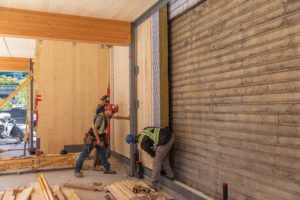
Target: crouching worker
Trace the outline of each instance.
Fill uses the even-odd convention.
[[[105,174],[116,174],[116,172],[111,170],[110,165],[110,164],[107,159],[105,147],[105,139],[108,121],[112,117],[113,113],[115,110],[116,106],[112,104],[108,104],[105,106],[105,110],[104,112],[99,114],[96,119],[93,126],[88,132],[86,135],[85,140],[84,148],[79,157],[76,163],[75,170],[75,176],[80,178],[84,176],[81,172],[84,160],[88,157],[90,153],[93,150],[94,146],[96,150],[100,155],[102,164],[103,164]]]
[[[149,128],[145,128],[138,134],[137,139],[140,144],[142,149],[147,152],[150,156],[154,158],[153,163],[151,186],[154,190],[158,190],[158,183],[162,168],[166,173],[167,177],[167,178],[173,180],[174,178],[174,174],[169,161],[169,153],[175,141],[175,138],[171,131],[166,127],[167,128],[161,128],[151,127]]]

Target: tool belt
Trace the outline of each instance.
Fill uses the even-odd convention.
[[[89,144],[96,145],[97,138],[95,136],[92,128],[90,128],[90,130],[85,134],[84,141],[85,144]],[[106,133],[101,133],[103,134],[98,134],[100,138],[100,141],[103,142],[104,142],[105,149],[108,145],[107,140]]]

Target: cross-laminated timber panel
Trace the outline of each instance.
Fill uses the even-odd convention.
[[[129,103],[129,56],[128,58],[129,52],[129,47],[123,47],[117,46],[119,47],[113,47],[112,53],[112,57],[113,61],[112,60],[111,79],[111,98],[112,102],[119,105],[119,110],[118,115],[125,116],[129,116],[130,112]],[[125,141],[126,135],[130,133],[129,126],[129,121],[125,120],[111,120],[112,128],[111,144],[112,150],[129,158],[130,156],[130,146]]]
[[[95,113],[95,109],[100,97],[106,93],[106,89],[109,81],[109,74],[110,58],[109,49],[101,47],[102,45],[65,42],[49,41],[45,40],[37,45],[37,53],[35,69],[35,86],[36,94],[41,95],[42,101],[38,104],[37,108],[39,112],[39,120],[37,130],[37,135],[41,140],[41,148],[46,153],[58,153],[65,145],[82,144],[84,135],[92,124],[92,120]]]
[[[151,20],[150,18],[137,27],[136,45],[137,51],[136,60],[137,58],[137,66],[139,66],[139,73],[137,77],[137,98],[139,101],[139,107],[137,111],[137,129],[139,133],[143,128],[148,127],[153,125],[152,112],[152,63],[151,40]],[[146,167],[152,168],[152,158],[144,151],[140,151],[141,158]]]
[[[41,39],[49,39],[73,41],[95,43],[121,45],[129,45],[131,40],[130,30],[131,31],[130,22],[114,20],[102,19],[69,15],[50,13],[41,12],[0,7],[0,35],[7,36],[23,37]]]

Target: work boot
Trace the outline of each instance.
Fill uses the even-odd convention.
[[[84,175],[80,172],[75,172],[75,177],[80,178],[84,177],[82,176]]]
[[[105,169],[103,173],[106,174],[116,174],[116,171],[114,171],[109,168],[110,169]]]
[[[156,192],[158,191],[158,183],[151,183],[151,185],[149,185],[150,188]]]
[[[165,175],[164,176],[164,177],[171,181],[174,181],[174,176],[168,176],[167,174]]]
[[[96,166],[92,169],[95,171],[103,171],[103,168],[99,166]]]

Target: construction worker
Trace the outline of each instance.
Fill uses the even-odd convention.
[[[79,157],[76,163],[75,170],[75,176],[79,178],[83,177],[83,174],[81,172],[82,166],[84,161],[89,155],[93,148],[95,147],[97,152],[99,153],[101,157],[101,161],[103,165],[105,174],[115,174],[116,172],[111,170],[110,165],[110,163],[108,162],[105,150],[105,139],[108,121],[117,110],[116,106],[112,104],[107,104],[105,107],[105,111],[97,116],[96,120],[95,120],[93,128],[90,129],[86,135],[85,140],[84,148]]]
[[[105,105],[109,103],[110,101],[110,99],[108,95],[105,95],[100,98],[100,102],[97,106],[95,115],[94,120],[95,123],[97,116],[105,111]],[[102,165],[100,156],[98,152],[96,151],[95,150],[94,160],[93,169],[96,171],[100,171],[104,170],[99,166]],[[105,144],[106,154],[107,154],[109,146],[107,145],[110,144],[106,141],[105,140]],[[104,138],[107,140],[109,140],[109,138]]]
[[[174,178],[174,174],[169,161],[169,153],[175,141],[175,138],[171,131],[167,128],[150,127],[146,127],[140,132],[137,137],[137,141],[141,144],[141,148],[149,154],[153,158],[153,165],[151,183],[152,188],[157,191],[158,187],[158,183],[162,168],[164,170],[168,179],[173,180]]]
[[[94,121],[95,121],[96,117],[105,110],[105,105],[107,105],[110,103],[110,99],[109,96],[105,95],[100,99],[101,101],[99,105],[98,105],[96,109],[96,113]],[[106,134],[107,135],[103,136],[106,153],[107,158],[109,158],[110,152],[110,136],[108,132],[110,122],[108,120],[108,124]],[[101,158],[97,151],[95,152],[94,163],[94,170],[96,171],[100,171],[104,170],[99,166],[102,165],[101,160]],[[110,119],[122,119],[129,120],[129,117],[117,116],[113,115]],[[117,113],[119,108],[117,104],[114,109],[114,114]]]

